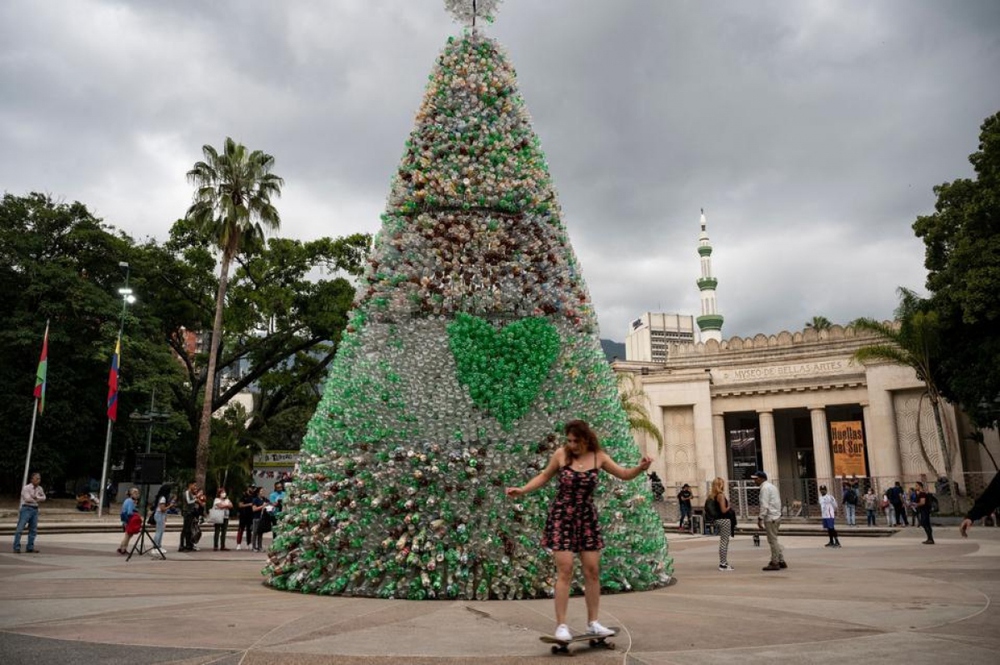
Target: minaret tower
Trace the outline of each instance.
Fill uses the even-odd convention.
[[[711,262],[712,249],[707,232],[707,224],[704,210],[701,208],[699,244],[698,249],[701,266],[701,275],[697,282],[701,295],[701,314],[696,320],[701,332],[701,341],[713,340],[722,341],[721,330],[724,318],[718,313],[715,290],[717,285],[717,279],[712,275]]]

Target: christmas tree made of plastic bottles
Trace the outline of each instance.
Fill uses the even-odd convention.
[[[625,467],[641,457],[618,399],[617,383],[600,347],[595,313],[566,232],[546,162],[502,47],[472,29],[449,41],[436,64],[394,181],[365,277],[316,413],[312,418],[264,572],[266,583],[274,588],[313,593],[413,599],[512,599],[551,596],[554,582],[553,558],[540,545],[546,515],[558,481],[518,500],[505,498],[504,487],[521,485],[539,472],[562,441],[563,423],[578,418],[591,422],[608,453]],[[651,589],[668,583],[672,570],[662,523],[653,508],[644,476],[627,483],[602,473],[596,499],[605,541],[600,582],[606,592]]]

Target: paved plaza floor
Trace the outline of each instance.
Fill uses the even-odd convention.
[[[271,590],[260,584],[264,555],[245,551],[177,553],[177,533],[168,533],[167,561],[139,556],[128,562],[115,553],[118,533],[52,533],[39,535],[37,554],[12,554],[8,535],[0,552],[0,663],[77,663],[304,664],[543,663],[556,659],[538,637],[553,630],[552,601],[411,601],[309,596]],[[729,550],[734,572],[717,571],[717,538],[686,535],[669,536],[677,583],[656,591],[603,596],[601,622],[622,628],[614,652],[577,646],[577,662],[638,664],[789,663],[903,663],[907,664],[998,663],[1000,648],[1000,555],[1000,529],[976,527],[968,540],[959,538],[956,527],[939,527],[936,546],[922,546],[923,532],[915,527],[884,538],[843,538],[843,549],[824,548],[825,537],[792,535],[783,539],[789,568],[779,572],[760,571],[768,559],[766,543],[755,549],[749,536],[737,537]],[[570,600],[570,627],[582,629],[586,620],[582,598]]]

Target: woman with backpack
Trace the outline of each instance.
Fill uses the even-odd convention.
[[[128,547],[132,536],[141,531],[142,522],[142,518],[138,511],[138,504],[139,492],[138,488],[133,487],[129,489],[126,499],[123,504],[120,516],[124,533],[122,540],[117,551],[120,554],[124,555],[128,553]]]
[[[720,477],[716,477],[713,481],[705,505],[705,514],[707,519],[712,520],[719,532],[720,539],[719,544],[719,570],[728,572],[735,570],[728,562],[728,547],[733,528],[735,513],[731,508],[726,489],[726,481]]]

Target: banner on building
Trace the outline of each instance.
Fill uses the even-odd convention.
[[[835,477],[850,476],[867,477],[865,458],[865,445],[863,429],[861,421],[830,422],[831,438]]]
[[[758,450],[756,429],[740,429],[728,431],[733,466],[731,480],[748,480],[758,467]]]
[[[275,482],[287,480],[291,478],[298,460],[300,451],[296,450],[271,450],[254,455],[253,468],[254,482],[266,488]]]

